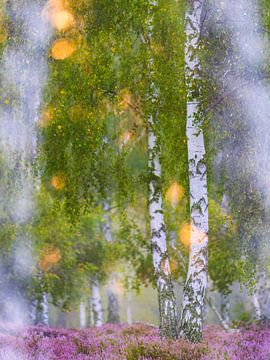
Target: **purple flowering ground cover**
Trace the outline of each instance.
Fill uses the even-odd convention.
[[[101,360],[149,360],[153,359],[162,360],[194,360],[198,359],[205,360],[215,359],[236,360],[270,360],[270,326],[251,326],[238,332],[227,333],[217,327],[212,326],[205,329],[203,343],[194,345],[183,340],[175,341],[160,340],[158,334],[158,329],[142,324],[136,324],[131,326],[125,325],[105,325],[100,328],[93,328],[82,330],[48,328],[44,327],[32,327],[19,332],[2,326],[0,332],[0,360],[88,360],[92,359]]]

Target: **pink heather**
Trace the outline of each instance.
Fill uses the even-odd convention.
[[[83,330],[65,329],[56,329],[44,327],[34,327],[23,330],[19,333],[14,330],[7,329],[0,332],[0,360],[7,360],[125,360],[197,360],[265,360],[270,359],[270,327],[252,326],[241,331],[232,333],[226,333],[219,328],[212,326],[206,327],[204,334],[204,342],[195,345],[183,340],[174,341],[160,340],[158,330],[143,324],[130,325],[105,325],[100,328],[92,328]]]

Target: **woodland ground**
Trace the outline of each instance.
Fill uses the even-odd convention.
[[[92,359],[101,360],[148,360],[152,359],[163,360],[194,360],[198,359],[205,360],[215,359],[236,360],[265,360],[270,359],[270,327],[265,325],[254,325],[244,328],[238,332],[226,333],[218,327],[212,326],[205,328],[203,343],[194,345],[182,340],[178,341],[168,341],[159,339],[158,329],[142,324],[136,324],[131,326],[125,325],[105,325],[100,328],[92,328],[83,330],[65,329],[58,329],[43,327],[32,327],[19,332],[2,326],[0,336],[0,360],[88,360]]]

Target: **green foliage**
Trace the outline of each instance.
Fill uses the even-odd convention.
[[[218,289],[220,293],[227,294],[231,292],[230,287],[233,283],[233,282],[241,280],[241,275],[240,270],[244,264],[241,258],[241,252],[238,240],[236,236],[236,227],[230,215],[224,213],[217,202],[211,199],[209,201],[209,229],[210,227],[209,236],[209,274],[213,284],[214,288]]]
[[[66,309],[79,300],[82,292],[89,292],[89,284],[90,278],[98,276],[101,282],[106,279],[107,270],[117,258],[114,254],[118,253],[117,247],[113,244],[109,244],[104,238],[101,230],[102,216],[102,212],[97,208],[88,215],[82,217],[76,226],[72,226],[66,216],[63,206],[59,209],[55,209],[53,199],[49,193],[42,188],[39,193],[38,204],[38,210],[33,221],[31,230],[34,240],[36,255],[36,260],[38,265],[36,275],[33,280],[31,291],[32,294],[38,294],[45,290],[51,295],[54,304],[59,305]]]
[[[239,302],[235,304],[234,311],[236,314],[236,320],[233,321],[233,326],[237,327],[242,326],[246,324],[251,322],[251,315],[249,311],[248,311],[244,308],[244,304],[240,302]]]
[[[24,226],[16,225],[6,201],[19,191],[11,171],[0,153],[0,237],[1,261],[8,269],[10,278],[32,295],[40,296],[44,290],[50,294],[53,303],[67,309],[79,300],[82,293],[89,294],[89,278],[98,278],[102,284],[113,269],[123,263],[132,279],[132,287],[138,290],[141,285],[155,284],[151,253],[148,211],[148,184],[152,175],[148,168],[147,138],[150,114],[154,118],[153,130],[157,138],[157,152],[161,155],[162,179],[158,186],[163,194],[165,219],[167,230],[172,271],[175,281],[186,276],[188,249],[179,239],[181,230],[189,215],[189,198],[186,127],[185,34],[185,21],[186,1],[160,0],[155,8],[147,0],[70,0],[67,8],[74,15],[74,26],[66,30],[56,31],[47,55],[50,71],[39,123],[39,143],[38,164],[33,163],[33,173],[39,174],[41,184],[38,191],[35,216]],[[269,233],[268,213],[264,206],[263,194],[256,187],[256,175],[250,166],[244,166],[246,157],[254,151],[248,146],[251,135],[244,123],[246,115],[240,108],[241,99],[228,91],[224,71],[229,66],[231,72],[249,74],[249,69],[241,65],[236,53],[231,56],[233,45],[232,32],[224,26],[219,14],[207,10],[200,45],[194,54],[200,58],[200,87],[197,78],[188,80],[193,92],[198,92],[200,107],[197,120],[205,119],[202,125],[206,140],[209,200],[209,272],[214,288],[225,294],[229,293],[232,282],[239,281],[253,288],[255,265],[259,253],[258,240],[267,241]],[[11,270],[17,237],[26,231],[33,244],[34,262],[31,275],[20,284],[20,277]],[[0,55],[8,41],[15,40],[12,23],[4,10],[5,0],[0,3]],[[104,210],[102,204],[110,199],[110,212],[114,242],[108,243],[104,236]],[[67,40],[73,47],[73,53],[62,60],[54,57],[53,48],[57,40]],[[0,88],[0,106],[11,107],[16,98],[15,90]],[[180,185],[183,193],[175,206],[166,198],[168,189],[174,182]],[[263,28],[266,38],[270,23],[269,0],[262,0],[260,4],[263,17]],[[223,194],[229,195],[230,212],[226,215],[220,207]],[[146,356],[144,350],[139,348],[128,356]],[[268,72],[269,64],[264,64],[264,72]]]
[[[40,158],[43,165],[43,180],[46,187],[60,203],[63,199],[68,215],[76,222],[85,211],[89,213],[95,204],[99,204],[111,193],[111,204],[119,207],[120,214],[127,211],[126,204],[131,203],[138,212],[137,197],[147,197],[149,179],[147,163],[147,138],[148,118],[153,109],[149,96],[152,80],[156,84],[158,95],[154,112],[159,115],[156,121],[155,128],[161,153],[162,171],[162,186],[165,193],[169,185],[174,181],[178,181],[187,192],[188,184],[185,124],[184,50],[184,5],[174,1],[160,1],[154,16],[153,39],[148,39],[149,15],[149,5],[147,1],[109,2],[94,1],[71,2],[71,9],[78,14],[83,25],[79,33],[75,30],[64,35],[76,42],[76,51],[68,58],[61,61],[52,59],[50,80],[47,87],[46,106],[45,111],[49,111],[50,121],[42,129],[42,149]],[[117,232],[116,243],[120,243],[119,251],[125,260],[131,262],[139,279],[144,283],[153,280],[149,235],[138,230],[141,224],[136,221],[124,220],[119,215],[120,226]],[[151,77],[147,70],[151,56],[155,64]],[[52,180],[56,178],[61,180],[62,185],[55,188]],[[187,208],[182,208],[185,215]],[[146,211],[146,201],[143,205]]]

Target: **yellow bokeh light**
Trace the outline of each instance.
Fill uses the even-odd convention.
[[[180,230],[180,242],[184,244],[185,246],[189,246],[192,240],[192,244],[199,244],[203,242],[206,238],[206,234],[199,230],[198,230],[196,226],[186,223],[184,224],[183,224]]]
[[[67,30],[75,25],[75,22],[73,14],[68,11],[65,6],[65,4],[63,0],[49,0],[46,4],[43,11],[43,15],[46,19],[50,21],[53,27],[59,31],[63,31]]]
[[[185,223],[185,224],[182,225],[180,232],[180,238],[181,244],[182,242],[185,246],[189,246],[190,244],[190,236],[191,228],[190,224]]]
[[[120,296],[124,295],[125,289],[122,282],[120,281],[114,281],[112,285],[111,286],[111,287],[113,291],[114,292]]]
[[[45,5],[44,10],[44,12],[53,11],[60,10],[58,9],[63,9],[64,7],[64,1],[62,0],[48,0]]]
[[[177,259],[170,258],[170,263],[169,261],[170,265],[170,269],[172,273],[176,272],[178,269],[179,265],[177,261],[175,260]]]
[[[54,28],[55,28],[60,31],[63,31],[68,29],[74,26],[74,18],[72,14],[67,11],[60,11],[53,13],[51,16],[51,22]]]
[[[39,122],[39,126],[42,128],[44,128],[48,126],[52,119],[52,114],[50,110],[46,110],[42,112],[40,116]]]
[[[74,42],[70,40],[66,39],[60,39],[58,40],[57,40],[53,43],[51,53],[52,57],[57,60],[63,60],[72,55],[73,53],[76,49]]]
[[[118,106],[121,111],[125,111],[127,108],[132,107],[132,102],[131,95],[128,89],[124,89],[120,91],[117,96],[118,98]]]
[[[61,254],[59,249],[57,248],[49,248],[51,249],[46,249],[43,253],[40,259],[39,264],[40,269],[44,271],[48,271],[51,267],[57,264],[61,259]]]
[[[122,134],[121,133],[119,141],[120,143],[120,148],[126,145],[131,139],[133,135],[133,133],[131,132],[127,131]]]
[[[165,199],[170,202],[172,206],[176,206],[183,197],[184,195],[184,189],[181,185],[176,182],[173,182],[169,187],[166,192]]]
[[[58,176],[56,175],[52,177],[51,181],[51,185],[57,190],[61,190],[63,189],[65,185],[64,181],[63,176],[58,175]]]

